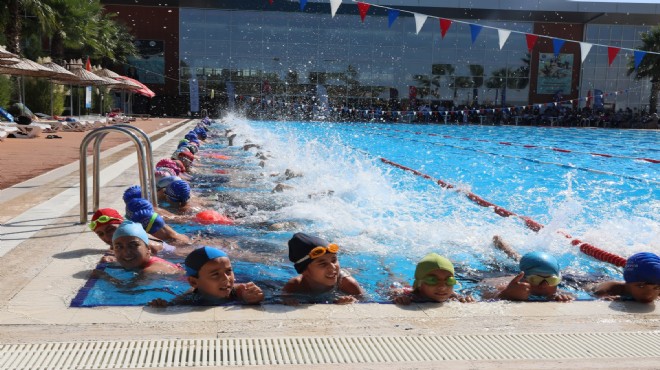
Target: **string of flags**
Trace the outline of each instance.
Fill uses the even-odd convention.
[[[581,60],[583,63],[593,46],[602,47],[606,47],[608,52],[608,61],[610,66],[619,54],[621,50],[632,52],[634,56],[634,68],[637,70],[643,59],[647,54],[660,55],[660,52],[647,51],[586,42],[552,37],[530,33],[487,26],[469,22],[453,19],[431,16],[424,14],[403,10],[356,0],[350,0],[357,5],[357,7],[362,22],[364,22],[370,8],[375,7],[387,10],[388,18],[388,27],[391,27],[402,12],[412,14],[414,18],[416,27],[416,33],[418,34],[429,17],[434,18],[439,20],[441,35],[443,39],[449,30],[452,24],[457,23],[469,25],[472,43],[475,43],[479,35],[484,28],[498,31],[499,45],[501,51],[512,33],[523,34],[525,38],[527,48],[531,52],[539,38],[551,39],[553,44],[553,51],[556,57],[559,55],[563,47],[566,42],[579,44],[581,52]],[[343,0],[329,0],[331,8],[331,16],[334,17]],[[299,0],[300,4],[300,10],[303,12],[308,0]],[[268,0],[271,5],[275,0]]]

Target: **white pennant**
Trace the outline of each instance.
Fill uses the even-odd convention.
[[[331,14],[333,18],[342,2],[342,0],[330,0],[331,8]]]
[[[427,19],[428,16],[426,15],[415,13],[414,12],[414,16],[416,25],[416,32],[418,35],[420,31],[424,24]]]
[[[580,42],[581,54],[581,60],[583,63],[589,53],[591,48],[592,48],[593,44],[588,43]]]
[[[502,49],[507,40],[511,33],[511,31],[509,30],[502,29],[498,29],[499,43],[500,50]]]

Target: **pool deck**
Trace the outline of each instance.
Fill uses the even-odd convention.
[[[660,334],[660,312],[655,305],[643,305],[632,302],[515,303],[495,302],[432,304],[414,304],[404,307],[389,304],[307,305],[292,307],[277,305],[155,309],[146,307],[116,307],[72,308],[68,305],[85,283],[106,247],[85,225],[79,224],[78,164],[74,163],[0,192],[0,343],[0,369],[7,345],[30,343],[182,339],[209,339],[389,337],[408,337],[447,336],[454,338],[489,335],[505,335],[522,340],[527,335],[545,334],[566,336],[595,333],[613,334]],[[362,363],[348,361],[331,366],[341,368],[417,368],[421,367],[541,369],[560,368],[658,368],[660,363],[660,340],[650,344],[653,355],[610,358],[586,355],[582,358],[564,359],[512,359],[504,361],[496,357],[446,362],[428,361],[374,362]],[[101,206],[123,209],[121,195],[125,188],[136,183],[138,178],[134,151],[126,144],[103,152]],[[183,123],[176,128],[154,132],[154,159],[168,155],[192,123]],[[309,368],[310,364],[293,367]],[[321,363],[317,367],[329,367]]]

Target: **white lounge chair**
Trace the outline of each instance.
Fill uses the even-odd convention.
[[[17,131],[12,133],[16,138],[33,138],[38,137],[45,128],[51,129],[50,125],[39,124],[37,123],[32,123],[28,125],[25,125],[13,123],[7,123],[2,126],[17,128]]]

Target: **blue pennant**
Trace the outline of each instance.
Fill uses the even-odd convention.
[[[634,53],[634,66],[635,70],[638,68],[642,60],[646,54],[646,52],[644,51],[635,50]]]
[[[560,39],[553,39],[554,55],[557,56],[558,56],[566,40]]]
[[[473,45],[476,40],[483,27],[483,26],[475,24],[470,24],[470,26],[472,41]]]
[[[307,3],[307,0],[300,0],[300,10],[303,11],[304,11],[304,9]]]
[[[398,17],[400,13],[400,11],[395,9],[388,9],[388,27],[391,27],[394,22]]]

